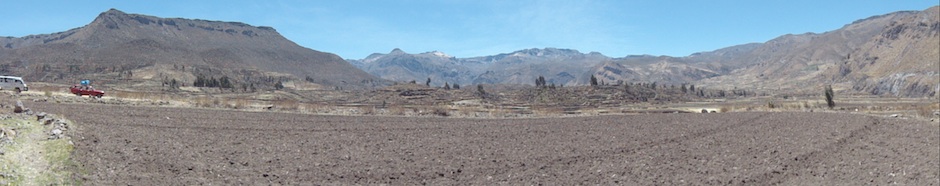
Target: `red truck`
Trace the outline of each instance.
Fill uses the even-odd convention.
[[[78,96],[87,95],[94,97],[100,98],[105,94],[104,91],[98,90],[93,89],[91,86],[85,86],[75,85],[70,88],[71,93],[72,93]]]

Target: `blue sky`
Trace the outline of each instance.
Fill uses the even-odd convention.
[[[921,10],[940,4],[935,0],[910,0],[896,1],[874,0],[842,1],[795,0],[744,1],[644,1],[622,0],[596,1],[554,0],[333,0],[322,1],[314,0],[280,1],[199,0],[183,1],[56,0],[50,1],[25,1],[3,2],[4,10],[0,12],[0,36],[21,36],[59,32],[89,24],[99,13],[114,7],[125,12],[157,16],[241,22],[257,26],[272,26],[287,38],[304,47],[337,54],[344,58],[359,59],[373,53],[386,53],[398,47],[411,54],[437,50],[459,57],[471,57],[506,53],[522,49],[551,47],[576,49],[582,52],[596,51],[612,57],[640,54],[684,56],[697,52],[708,51],[739,44],[767,41],[781,35],[830,31],[856,20],[902,10]]]

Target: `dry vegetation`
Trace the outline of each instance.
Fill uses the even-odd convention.
[[[272,111],[335,115],[433,116],[458,117],[545,117],[591,115],[690,112],[700,112],[704,109],[710,112],[794,111],[803,112],[844,112],[883,116],[898,114],[902,117],[939,121],[940,102],[926,98],[898,98],[857,95],[836,95],[836,107],[829,109],[821,94],[770,94],[756,91],[740,90],[718,90],[704,89],[681,91],[683,87],[673,85],[652,87],[647,84],[610,85],[548,88],[483,85],[485,93],[480,93],[475,87],[467,86],[462,89],[446,89],[406,83],[373,90],[273,90],[245,93],[219,91],[215,88],[202,89],[198,88],[184,92],[172,91],[137,91],[121,89],[107,91],[107,96],[101,99],[81,98],[68,94],[66,85],[39,83],[32,86],[31,90],[21,95],[36,99],[51,99],[57,102],[75,102],[183,107],[192,107],[254,111]]]

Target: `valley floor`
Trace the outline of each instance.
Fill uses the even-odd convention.
[[[80,164],[78,178],[90,185],[189,185],[210,184],[231,185],[388,184],[402,185],[495,184],[527,185],[532,184],[675,185],[679,184],[792,185],[849,185],[876,184],[939,185],[940,178],[940,127],[932,122],[836,113],[752,112],[708,114],[689,113],[522,119],[481,119],[425,117],[335,116],[283,113],[117,105],[26,102],[33,110],[59,114],[82,126],[73,132],[75,151],[72,158]]]

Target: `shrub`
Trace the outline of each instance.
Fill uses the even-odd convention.
[[[441,116],[445,117],[450,116],[450,113],[446,110],[441,108],[437,108],[433,110],[432,114],[439,116]]]
[[[274,88],[277,90],[280,90],[284,88],[283,83],[280,81],[279,81],[274,84]]]
[[[598,84],[597,78],[593,75],[591,75],[590,80],[591,87],[592,86],[597,86]]]

